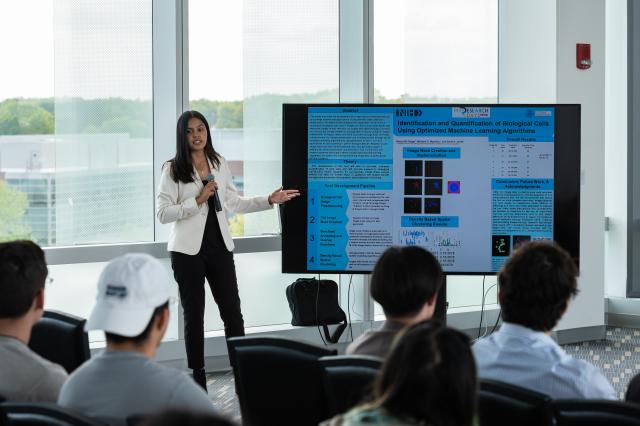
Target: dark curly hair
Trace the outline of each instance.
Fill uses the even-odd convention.
[[[530,242],[518,248],[507,261],[498,275],[499,297],[504,321],[521,325],[537,331],[548,331],[554,328],[566,309],[568,301],[578,293],[577,284],[578,269],[569,254],[559,246],[548,242]]]
[[[403,247],[390,247],[379,258],[373,270],[371,277],[371,297],[381,305],[386,315],[391,316],[406,316],[416,314],[428,300],[435,296],[442,284],[443,274],[440,264],[433,254],[419,246],[407,246]]]

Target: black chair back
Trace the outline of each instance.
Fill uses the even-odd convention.
[[[85,320],[71,315],[55,311],[45,311],[43,317],[33,326],[29,344],[30,348],[41,356],[48,360],[63,366],[68,373],[72,372],[83,363],[90,358],[90,354],[88,336],[84,329]]]
[[[100,426],[104,424],[97,421],[50,403],[17,403],[5,402],[0,405],[0,416],[8,426]]]
[[[610,426],[635,426],[640,425],[640,405],[618,401],[600,400],[564,399],[566,400],[554,400],[551,405],[556,421],[556,426],[572,426],[576,425],[585,426],[605,425]]]
[[[334,355],[336,351],[298,341],[276,337],[236,337],[228,340],[230,362],[234,369],[234,376],[244,425],[254,426],[269,425],[316,425],[328,417],[322,384],[321,372],[318,360],[321,356]]]
[[[371,392],[374,380],[382,364],[382,359],[376,357],[354,355],[350,356],[332,356],[320,358],[319,363],[322,368],[324,389],[330,417],[344,413],[365,399]]]
[[[536,426],[553,425],[550,407],[551,398],[547,395],[517,386],[493,380],[480,380],[480,388],[478,396],[478,406],[480,426],[510,425],[525,426]]]

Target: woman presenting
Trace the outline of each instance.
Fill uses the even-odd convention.
[[[206,278],[224,324],[226,338],[244,335],[244,327],[232,250],[234,245],[229,229],[227,211],[235,213],[247,213],[270,209],[275,204],[283,203],[299,195],[298,190],[284,190],[280,188],[267,196],[248,198],[239,196],[232,180],[232,176],[226,160],[214,150],[208,122],[202,114],[196,111],[185,111],[177,121],[176,155],[163,165],[157,198],[157,218],[162,223],[173,223],[169,237],[168,244],[174,277],[179,287],[179,292],[184,314],[185,339],[188,367],[193,370],[193,378],[206,390],[206,378],[204,370],[204,323],[205,297],[204,282]]]

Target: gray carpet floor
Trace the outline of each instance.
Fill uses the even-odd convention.
[[[608,327],[606,333],[606,339],[563,346],[567,353],[575,357],[589,362],[597,366],[608,379],[617,392],[620,399],[624,399],[624,395],[629,382],[636,374],[640,373],[640,330],[636,329],[613,327]]]
[[[237,422],[239,424],[241,423],[240,410],[239,404],[236,396],[235,389],[234,378],[231,370],[226,372],[207,373],[207,387],[209,395],[213,402],[214,407],[221,413]]]
[[[628,383],[635,374],[640,373],[640,330],[627,328],[609,327],[606,332],[606,339],[563,346],[566,351],[575,358],[582,359],[598,366],[609,380],[618,393],[619,398],[623,399]],[[232,371],[208,374],[207,386],[214,405],[220,412],[240,423],[240,409],[235,393],[234,380]]]

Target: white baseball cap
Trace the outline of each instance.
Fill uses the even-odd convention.
[[[134,337],[140,335],[149,323],[155,309],[168,301],[171,295],[170,290],[171,286],[168,272],[159,260],[150,255],[141,253],[132,253],[117,257],[109,262],[99,277],[96,304],[85,326],[85,330],[100,330],[127,337]]]

